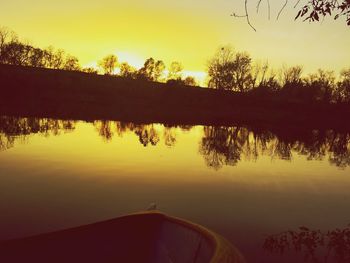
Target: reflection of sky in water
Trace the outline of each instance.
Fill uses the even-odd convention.
[[[224,143],[228,130],[212,130],[200,126],[171,128],[160,125],[127,125],[119,123],[45,122],[38,128],[42,133],[29,135],[25,138],[17,134],[30,133],[12,128],[6,134],[18,135],[14,139],[1,133],[0,172],[0,239],[37,233],[101,220],[144,209],[152,202],[156,202],[162,211],[200,223],[220,233],[237,245],[249,259],[261,257],[261,246],[265,236],[304,225],[325,230],[346,226],[350,221],[350,180],[348,167],[340,168],[330,162],[335,154],[327,152],[342,138],[329,135],[313,141],[304,138],[304,145],[294,142],[289,160],[282,160],[279,152],[286,152],[287,145],[273,138],[264,146],[262,142],[267,135],[259,135],[261,140],[256,140],[258,133],[253,134],[244,129],[230,131],[243,134],[227,141],[236,140],[233,148],[241,147],[241,154],[234,166],[230,165],[235,149],[227,150],[231,144]],[[324,157],[309,162],[305,151],[318,148]],[[221,155],[220,166],[208,166],[208,158],[213,154]],[[346,161],[350,145],[339,145],[348,151],[338,151]],[[213,132],[218,136],[217,141],[213,140]],[[44,137],[45,130],[50,130],[49,135]],[[277,153],[278,146],[284,148]],[[3,146],[6,141],[7,149]]]

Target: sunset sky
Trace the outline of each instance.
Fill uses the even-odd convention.
[[[239,14],[243,12],[243,0],[178,0],[174,1],[164,0],[73,0],[50,1],[44,0],[14,0],[1,2],[0,25],[8,27],[18,33],[23,39],[30,40],[32,44],[42,47],[51,45],[61,48],[78,57],[82,65],[93,65],[104,56],[111,53],[117,54],[120,61],[127,61],[139,68],[147,57],[161,59],[168,65],[174,60],[182,62],[186,70],[196,72],[205,72],[206,62],[220,45],[230,44],[238,51],[248,51],[254,59],[267,60],[276,68],[285,65],[303,64],[306,72],[313,71],[320,67],[337,71],[350,65],[350,29],[343,20],[334,21],[331,17],[322,22],[313,24],[293,20],[297,10],[293,9],[294,1],[290,2],[278,21],[276,21],[277,10],[281,7],[284,1],[272,0],[271,21],[267,17],[266,6],[263,2],[259,15],[255,11],[256,0],[251,1],[250,11],[252,21],[257,29],[256,33],[249,27],[244,19],[239,19],[229,16],[234,11]]]

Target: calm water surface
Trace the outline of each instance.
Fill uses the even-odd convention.
[[[276,133],[239,127],[169,126],[158,124],[145,125],[112,121],[97,121],[91,122],[9,117],[0,116],[0,240],[30,235],[103,220],[145,209],[154,201],[160,210],[171,215],[184,218],[204,225],[223,235],[240,249],[249,262],[294,262],[305,255],[286,252],[282,255],[263,250],[265,237],[302,226],[324,231],[346,227],[350,221],[350,136],[346,133],[312,131],[302,132],[281,131]]]

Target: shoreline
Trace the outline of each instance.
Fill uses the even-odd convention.
[[[91,120],[113,120],[133,122],[199,125],[221,125],[225,126],[236,125],[242,125],[250,127],[293,127],[300,126],[310,129],[333,129],[350,130],[350,125],[348,118],[350,114],[350,104],[334,104],[310,103],[282,99],[276,95],[262,95],[255,92],[240,93],[202,88],[136,80],[112,76],[100,75],[71,71],[4,65],[0,65],[0,93],[0,114],[25,117],[42,117],[62,119]]]

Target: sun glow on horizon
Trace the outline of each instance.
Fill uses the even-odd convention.
[[[342,69],[350,66],[350,39],[349,28],[339,20],[334,22],[328,18],[324,22],[312,24],[294,20],[295,9],[291,6],[287,7],[278,21],[272,18],[269,21],[262,6],[261,14],[255,15],[255,7],[251,4],[252,20],[257,29],[256,33],[249,27],[244,19],[235,19],[230,16],[233,10],[240,12],[244,1],[220,0],[216,2],[206,0],[180,1],[152,0],[146,1],[136,0],[125,1],[93,0],[77,0],[73,1],[63,0],[58,3],[41,0],[30,2],[21,0],[3,2],[0,12],[2,26],[6,26],[15,31],[22,38],[31,40],[33,44],[42,48],[52,45],[78,57],[81,65],[97,67],[98,61],[108,54],[115,54],[120,62],[127,62],[136,68],[142,67],[145,60],[150,57],[163,61],[167,66],[174,60],[182,63],[186,72],[195,72],[197,78],[204,79],[207,61],[220,45],[230,44],[238,51],[247,51],[254,60],[268,60],[271,66],[276,69],[284,65],[303,65],[306,73],[313,72],[320,67],[338,72]],[[278,3],[272,3],[276,11],[279,7]]]
[[[133,53],[126,51],[117,51],[114,53],[118,58],[118,62],[119,64],[125,62],[126,62],[130,65],[136,68],[136,69],[140,69],[144,65],[145,59]]]
[[[113,74],[119,74],[120,70],[120,64],[125,62],[132,66],[136,69],[138,70],[142,68],[146,59],[131,53],[132,52],[114,52],[113,55],[117,56],[118,60],[118,65],[115,70]],[[194,77],[194,78],[199,86],[206,86],[207,78],[207,73],[203,71],[194,71],[186,70],[186,67],[182,72],[182,76],[183,78],[190,77]],[[82,64],[83,68],[92,68],[100,72],[101,72],[101,68],[99,66],[99,61],[92,61],[90,62],[83,65]],[[171,62],[169,63],[164,63],[166,64],[166,68],[163,73],[163,79],[166,79],[168,75],[168,66],[169,68]]]

